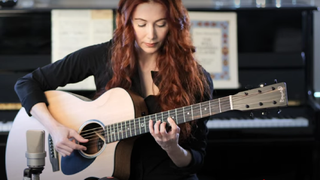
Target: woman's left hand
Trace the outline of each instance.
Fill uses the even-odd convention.
[[[167,132],[166,125],[167,124],[166,122],[156,121],[156,123],[154,125],[152,120],[149,121],[149,127],[151,135],[153,136],[156,141],[162,148],[163,149],[168,152],[169,151],[173,149],[177,148],[179,139],[180,131],[180,129],[172,118],[168,117],[170,118],[167,119],[171,127],[172,128],[168,131]]]

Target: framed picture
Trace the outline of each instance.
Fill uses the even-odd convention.
[[[191,34],[194,46],[196,47],[196,52],[195,54],[198,61],[210,74],[212,78],[216,89],[235,89],[239,87],[238,76],[238,64],[237,41],[237,14],[234,12],[194,12],[190,11],[189,14],[191,22]]]

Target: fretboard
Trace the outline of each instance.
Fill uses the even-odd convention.
[[[105,137],[106,143],[109,143],[136,136],[149,132],[149,120],[156,121],[167,122],[167,118],[170,117],[177,123],[175,124],[180,124],[188,122],[210,116],[216,114],[232,110],[232,96],[229,96],[220,98],[199,103],[174,109],[168,111],[164,111],[159,113],[148,115],[133,119],[113,124],[105,126]]]

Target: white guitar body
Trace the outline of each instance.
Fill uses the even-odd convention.
[[[62,157],[56,152],[49,148],[50,140],[49,135],[45,128],[35,119],[28,116],[23,108],[19,112],[13,123],[13,126],[9,134],[6,153],[6,161],[7,175],[9,180],[18,180],[22,179],[24,170],[27,166],[25,154],[27,148],[26,139],[26,132],[29,130],[45,130],[46,137],[45,146],[47,154],[46,160],[46,165],[40,177],[45,180],[50,179],[66,180],[73,179],[85,179],[89,177],[115,177],[122,180],[128,179],[130,175],[130,164],[131,152],[134,140],[138,135],[149,132],[148,125],[148,120],[157,120],[166,121],[167,117],[171,117],[178,124],[187,122],[220,113],[232,110],[239,110],[243,111],[268,108],[282,107],[288,105],[286,86],[285,82],[262,87],[237,93],[237,94],[224,97],[149,115],[145,104],[143,98],[136,95],[121,88],[115,88],[110,90],[103,94],[97,99],[93,101],[86,101],[66,92],[58,91],[49,91],[45,92],[47,98],[49,103],[48,109],[55,119],[62,124],[78,131],[85,139],[87,136],[90,141],[82,145],[87,147],[88,151],[74,151],[69,157]]]
[[[83,170],[78,170],[74,173],[69,172],[66,174],[62,172],[63,167],[62,158],[58,153],[59,169],[60,170],[53,172],[52,165],[50,162],[50,151],[48,148],[48,132],[34,117],[29,117],[23,108],[22,108],[17,115],[13,123],[13,126],[9,134],[6,152],[6,160],[7,176],[9,180],[21,180],[23,177],[23,172],[26,167],[27,169],[27,160],[24,153],[27,151],[26,136],[27,130],[45,130],[45,148],[46,152],[45,167],[40,177],[42,179],[50,179],[65,180],[76,179],[78,180],[90,177],[110,177],[114,176],[115,168],[115,152],[119,141],[108,144],[104,143],[104,146],[92,163]],[[93,101],[85,101],[71,94],[61,91],[49,91],[45,92],[49,103],[49,110],[56,120],[66,126],[79,131],[83,125],[91,120],[97,120],[106,125],[115,123],[130,119],[135,118],[135,111],[132,99],[128,92],[120,88],[116,88],[108,91],[97,99]],[[73,166],[77,167],[80,164],[69,162],[67,166]],[[130,164],[130,158],[129,161],[122,163]],[[64,167],[71,169],[74,167]]]

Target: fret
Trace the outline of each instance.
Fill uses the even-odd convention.
[[[136,119],[133,119],[134,128],[133,126],[134,130],[134,134],[132,135],[136,136],[137,134],[136,123]]]
[[[186,122],[185,113],[185,108],[183,106],[182,110],[183,108],[183,118],[184,122]]]
[[[221,98],[222,105],[221,108],[221,112],[223,112],[231,110],[230,105],[230,101],[229,97],[225,97]]]
[[[113,127],[114,141],[117,141],[117,135],[116,131],[117,127],[117,124],[114,124],[112,125]]]
[[[153,119],[151,119],[151,115],[149,115],[144,119],[148,119],[146,120],[148,123],[149,125],[149,120],[151,120],[154,122]],[[146,132],[150,132],[149,126],[146,126]]]
[[[199,104],[200,108],[199,106],[200,114],[201,119],[203,117],[202,113],[202,109],[201,104],[200,102]]]
[[[176,124],[180,124],[179,119],[177,113],[177,109],[175,109],[175,118],[176,116],[175,120]]]
[[[140,129],[140,122],[138,117],[136,120],[135,118],[135,124],[137,129],[136,130],[136,135],[137,135],[141,134]]]
[[[148,124],[146,124],[146,118],[145,117],[147,116],[144,116],[144,125],[145,123],[144,129],[144,133],[148,132],[147,131],[147,128]],[[149,123],[149,122],[148,121],[148,123]]]
[[[117,123],[115,124],[114,125],[115,139],[117,142],[119,139],[118,127],[118,123]]]
[[[111,142],[112,142],[116,141],[114,140],[115,138],[114,137],[113,124],[111,124],[110,127],[110,134]]]
[[[180,108],[176,108],[174,111],[176,112],[174,112],[175,116],[175,120],[176,124],[180,124],[179,119],[177,112],[177,110]]]
[[[114,126],[114,124],[112,124],[110,125],[111,135],[111,141],[114,142],[115,140]]]
[[[132,120],[131,120],[127,123],[129,123],[130,137],[133,137],[133,132],[132,134],[133,127],[133,123],[134,119]]]
[[[109,133],[109,142],[113,142],[112,137],[112,132],[111,125],[108,125]]]
[[[117,124],[117,130],[116,128],[117,136],[117,140],[120,140],[121,138],[121,122],[120,122],[118,123]]]
[[[233,97],[233,96],[230,95],[229,98],[230,110],[233,110],[233,99],[232,101]]]
[[[121,130],[120,132],[121,124],[119,123],[117,123],[117,127],[116,131],[117,135],[117,140],[120,140],[120,134]],[[119,126],[119,124],[120,124],[120,125]]]
[[[170,118],[169,112],[168,110],[167,113],[163,112],[163,120],[164,122],[168,122],[168,120],[167,120],[169,116]]]
[[[140,118],[137,118],[139,130],[140,135],[141,133],[141,128],[142,124],[140,122]]]
[[[184,107],[184,112],[185,122],[189,122],[189,121],[193,120],[192,115],[192,108],[191,110],[192,106],[186,106],[188,107]]]
[[[128,138],[128,130],[129,130],[127,125],[127,121],[123,122],[125,123],[125,134],[126,132],[125,138]]]
[[[115,136],[115,140],[116,142],[119,138],[118,129],[118,123],[117,123],[115,124],[114,125],[114,130]]]
[[[209,107],[210,115],[212,115],[211,108],[211,103],[210,105],[211,99],[209,102]]]
[[[122,139],[125,139],[127,137],[126,134],[127,133],[126,130],[126,121],[123,121],[122,124]]]
[[[123,127],[124,127],[123,122],[120,122],[120,126],[121,138],[119,139],[124,139],[124,135],[123,132],[124,134]]]
[[[218,98],[219,104],[219,111],[221,114],[221,107],[220,98]]]
[[[106,140],[109,144],[110,142],[110,137],[109,126],[105,126],[106,132],[105,130],[106,136]]]
[[[192,117],[194,117],[193,112],[193,105],[189,106],[191,107],[191,111],[192,119],[191,120],[195,119]]]

